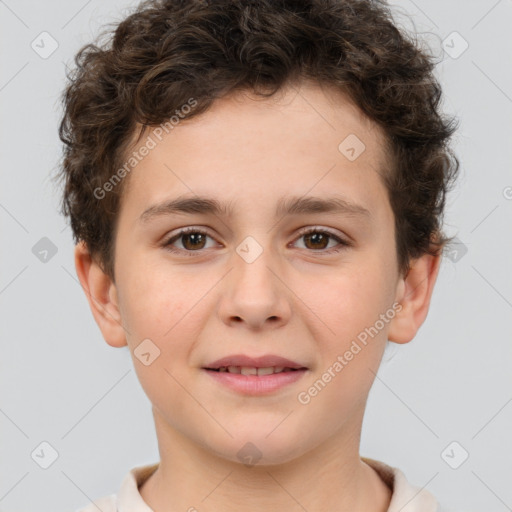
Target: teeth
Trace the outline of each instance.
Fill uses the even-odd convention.
[[[293,369],[279,366],[273,367],[266,367],[262,368],[248,367],[229,366],[227,367],[221,367],[217,370],[220,372],[226,372],[235,374],[250,375],[268,375],[276,373],[280,373],[284,371],[293,371]]]
[[[277,373],[273,367],[268,367],[264,368],[258,368],[257,373],[259,375],[269,375],[275,373]]]
[[[258,371],[257,368],[251,367],[241,367],[239,370],[242,375],[257,375]]]

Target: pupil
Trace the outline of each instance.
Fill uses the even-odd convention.
[[[307,235],[307,238],[311,240],[312,238],[314,244],[318,243],[318,239],[320,238],[321,240],[323,237],[324,241],[324,243],[327,237],[324,234],[320,233],[314,233],[312,234]],[[325,247],[325,243],[324,244],[323,243],[321,248],[323,248]]]
[[[184,235],[184,240],[191,239],[192,241],[192,247],[187,247],[191,244],[184,243],[184,246],[188,248],[197,248],[197,245],[196,245],[199,241],[202,236],[203,238],[203,234],[199,233],[196,233],[192,234],[188,234]]]

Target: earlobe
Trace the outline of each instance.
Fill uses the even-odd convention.
[[[105,274],[97,262],[91,256],[84,242],[79,242],[75,248],[75,265],[78,277],[85,293],[94,318],[99,327],[106,342],[113,347],[121,347],[127,345],[126,334],[121,322],[121,317],[118,302],[117,290],[115,285],[107,274]]]
[[[397,343],[407,343],[413,339],[426,318],[428,312],[433,291],[440,267],[441,255],[433,256],[429,254],[424,255],[412,261],[407,275],[399,280],[397,287],[396,302],[400,302],[402,309],[396,315],[391,322],[388,332],[388,340]]]

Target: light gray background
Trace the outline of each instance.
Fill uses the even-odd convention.
[[[64,86],[65,66],[81,46],[94,38],[104,23],[119,20],[135,2],[116,0],[26,1],[0,0],[0,29],[1,185],[0,189],[1,259],[0,275],[1,339],[0,368],[0,511],[70,512],[101,496],[116,492],[124,475],[133,467],[159,461],[150,405],[137,380],[127,348],[109,348],[94,321],[74,269],[71,231],[57,211],[59,194],[50,179],[62,153],[56,130],[60,116],[59,96]],[[512,349],[510,323],[512,316],[512,73],[512,0],[446,1],[408,0],[393,3],[411,16],[416,28],[443,58],[436,70],[445,92],[444,110],[462,119],[453,145],[461,161],[461,173],[457,187],[449,197],[445,223],[448,234],[459,236],[458,255],[445,256],[428,317],[414,341],[403,346],[391,345],[371,392],[363,429],[361,454],[401,468],[412,483],[427,487],[449,510],[498,512],[512,510]],[[30,47],[45,30],[59,43],[56,52],[44,59]],[[59,251],[44,264],[32,253],[32,247],[47,236]],[[39,467],[51,454],[42,441],[48,442],[60,455],[47,470]],[[411,21],[397,14],[397,21],[412,30]],[[465,449],[470,457],[455,470],[448,466],[459,464]],[[454,30],[470,45],[462,54],[463,42]]]

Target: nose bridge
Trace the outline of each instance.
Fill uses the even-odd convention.
[[[242,297],[248,292],[254,301],[263,299],[268,301],[270,296],[275,294],[276,280],[274,273],[270,270],[273,260],[269,236],[264,241],[262,236],[258,237],[260,241],[256,240],[254,236],[247,236],[236,248],[236,253],[233,257],[234,271],[232,278],[233,287],[237,294]]]
[[[235,318],[242,320],[253,326],[261,325],[269,319],[276,321],[276,319],[283,320],[288,318],[290,309],[285,288],[275,273],[278,273],[278,266],[270,246],[270,237],[259,237],[262,243],[252,236],[248,236],[236,247],[232,259],[232,265],[233,269],[226,282],[221,298],[219,311],[225,321]]]

